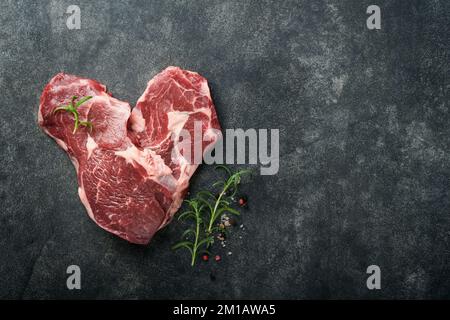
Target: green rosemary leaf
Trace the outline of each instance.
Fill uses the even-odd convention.
[[[198,243],[198,247],[202,246],[204,244],[211,243],[212,240],[213,242],[214,238],[212,236],[208,236],[210,237],[205,238]]]
[[[82,104],[92,98],[94,97],[91,96],[87,96],[82,98],[75,104],[75,108],[77,108]]]
[[[69,106],[60,106],[62,107],[55,108],[53,111],[53,113],[55,113],[59,111],[69,111],[68,108],[69,110]]]
[[[187,211],[185,212],[184,212],[178,216],[178,220],[184,220],[188,218],[195,218],[195,213],[192,211]]]
[[[224,207],[224,212],[229,212],[235,215],[240,215],[240,212],[232,208],[227,206],[228,207]]]
[[[80,121],[79,124],[83,126],[88,127],[91,131],[93,127],[93,124],[91,122],[87,121]]]
[[[231,205],[230,204],[230,202],[226,200],[222,199],[221,199],[219,203],[222,205],[227,206]]]
[[[188,229],[184,231],[181,237],[181,238],[185,238],[186,237],[191,233],[195,235],[195,231],[192,229]]]
[[[183,241],[185,242],[180,242],[176,244],[173,247],[172,245],[172,250],[176,250],[184,247],[185,248],[189,249],[189,250],[192,254],[191,242],[187,241]]]
[[[203,191],[199,191],[197,194],[197,197],[202,196],[203,198],[203,195],[206,199],[210,198],[215,199],[215,197],[210,191],[204,190]]]
[[[74,124],[73,134],[75,134],[78,128],[79,122],[79,117],[77,112],[75,112],[73,113],[75,121]]]
[[[218,181],[212,184],[213,187],[217,187],[222,186],[224,185],[224,181],[220,180],[222,181]]]

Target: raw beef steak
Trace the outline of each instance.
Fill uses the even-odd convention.
[[[157,230],[168,224],[181,205],[191,177],[198,165],[187,160],[181,156],[173,156],[174,141],[173,137],[177,137],[182,129],[190,130],[194,139],[194,122],[200,123],[202,135],[209,129],[220,129],[219,124],[206,79],[195,73],[175,67],[168,67],[150,81],[144,93],[133,110],[128,103],[118,100],[108,93],[105,86],[94,80],[81,78],[61,73],[55,76],[46,86],[41,97],[38,117],[40,127],[50,136],[67,152],[75,167],[79,186],[78,190],[79,196],[89,215],[100,227],[133,243],[147,244],[151,239]],[[81,125],[74,134],[74,115],[65,111],[53,112],[57,108],[71,103],[72,96],[80,97],[93,96],[78,107],[80,120],[92,122],[92,128]],[[215,130],[209,130],[205,137],[195,137],[204,149],[211,146],[219,139],[219,134],[210,134]]]

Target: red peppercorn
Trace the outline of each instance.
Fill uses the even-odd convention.
[[[215,256],[215,261],[219,262],[221,259],[222,258],[218,255]]]
[[[246,205],[247,203],[247,201],[245,197],[240,197],[242,198],[239,198],[238,202],[241,207]]]
[[[208,261],[209,260],[209,256],[206,254],[205,253],[202,257],[203,261]]]

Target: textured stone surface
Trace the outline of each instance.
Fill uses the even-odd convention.
[[[75,1],[0,1],[0,202],[0,298],[448,298],[450,287],[450,119],[448,101],[449,76],[448,1],[375,1],[382,8],[382,31],[369,31],[366,27],[366,8],[374,1],[94,1],[76,1],[82,12],[82,30],[67,30],[65,9]],[[241,219],[247,229],[235,232],[229,245],[232,256],[191,269],[186,254],[169,250],[183,228],[175,222],[160,232],[149,246],[143,247],[130,244],[103,231],[90,220],[78,198],[74,170],[67,156],[37,126],[38,100],[44,85],[59,70],[96,79],[106,84],[116,97],[134,104],[151,77],[170,64],[201,72],[209,81],[223,128],[280,128],[280,170],[278,176],[253,176],[244,187],[251,205]],[[367,291],[365,270],[372,263],[382,267],[382,291]],[[72,263],[82,267],[82,291],[66,290],[66,267]],[[207,185],[216,175],[212,167],[203,166],[193,181],[193,189]],[[211,271],[216,275],[216,281],[209,280]]]

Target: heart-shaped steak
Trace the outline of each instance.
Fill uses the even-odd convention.
[[[172,150],[182,129],[190,131],[192,137],[200,141],[204,150],[214,144],[220,136],[212,129],[220,130],[219,124],[206,79],[198,74],[175,67],[169,67],[150,80],[147,87],[132,111],[129,104],[112,97],[106,90],[105,86],[94,80],[81,78],[61,73],[55,76],[46,86],[41,97],[39,109],[39,126],[67,152],[74,165],[77,172],[79,196],[89,215],[100,227],[133,243],[147,244],[158,230],[169,223],[181,204],[188,187],[190,178],[199,164],[190,162],[181,156],[174,156]],[[74,115],[70,112],[54,112],[63,105],[71,105],[73,96],[80,97],[93,96],[77,108],[79,121],[92,124],[92,128],[80,125],[74,133]],[[194,129],[200,123],[202,133],[200,137],[194,135]],[[202,136],[208,130],[207,138]]]

